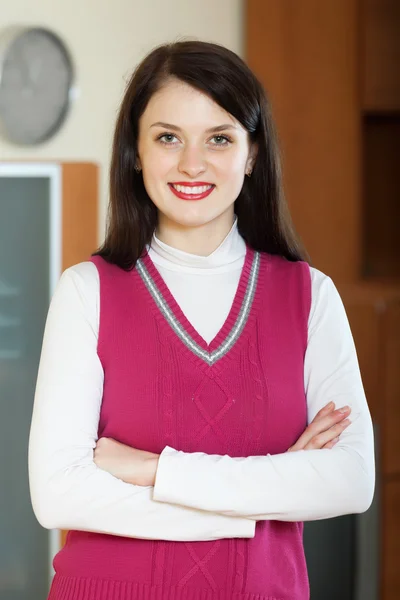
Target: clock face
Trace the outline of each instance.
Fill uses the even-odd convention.
[[[11,41],[4,55],[0,75],[0,121],[7,137],[14,142],[22,144],[36,144],[44,141],[57,131],[66,116],[69,104],[69,95],[72,82],[72,65],[68,54],[61,41],[49,31],[39,28],[25,29]]]

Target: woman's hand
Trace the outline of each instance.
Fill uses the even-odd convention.
[[[159,455],[157,454],[136,449],[121,443],[111,438],[104,437],[98,440],[94,452],[94,462],[100,468],[110,473],[116,477],[128,483],[141,486],[154,486],[158,463]]]
[[[335,405],[332,401],[317,413],[315,417],[297,441],[288,451],[293,451],[315,449],[331,449],[339,440],[340,434],[350,425],[351,421],[347,418],[352,410],[347,406],[334,411]]]

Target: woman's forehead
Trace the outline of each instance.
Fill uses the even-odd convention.
[[[206,94],[184,82],[177,80],[171,80],[164,84],[150,99],[141,119],[146,126],[150,127],[157,122],[172,124],[183,130],[187,128],[199,128],[204,130],[224,124],[228,124],[238,129],[241,127],[238,121],[227,111],[220,106]]]

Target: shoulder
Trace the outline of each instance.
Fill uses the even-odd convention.
[[[59,281],[65,281],[71,284],[83,293],[90,293],[98,289],[99,283],[99,274],[97,266],[92,261],[85,261],[76,264],[64,270]]]
[[[265,267],[266,271],[270,270],[274,283],[281,281],[289,293],[290,289],[295,290],[302,289],[307,302],[306,303],[309,307],[309,323],[318,318],[326,311],[333,307],[334,312],[341,310],[342,302],[336,287],[331,278],[322,271],[311,266],[306,261],[290,261],[283,256],[261,253],[261,260]]]
[[[316,268],[310,267],[311,281],[311,294],[312,298],[309,325],[311,330],[316,324],[328,319],[341,320],[346,319],[344,305],[339,293],[332,279],[327,275]]]
[[[333,282],[331,278],[327,275],[321,271],[313,267],[309,266],[310,273],[313,291],[317,292],[322,288],[328,288],[333,286]]]
[[[74,265],[64,270],[57,285],[54,295],[54,299],[57,299],[65,304],[70,304],[76,306],[80,306],[84,313],[97,321],[97,317],[99,310],[99,273],[94,263],[90,261],[85,261]]]
[[[333,297],[339,297],[339,293],[332,279],[327,275],[321,271],[313,267],[309,267],[310,272],[311,280],[313,303],[324,301],[328,300]]]
[[[286,258],[278,255],[273,255],[261,253],[261,259],[264,263],[266,267],[271,269],[276,273],[281,273],[286,277],[300,277],[307,284],[311,287],[311,292],[312,300],[338,293],[332,279],[327,275],[321,271],[311,266],[305,261],[290,261]]]
[[[292,288],[294,290],[302,289],[303,293],[309,297],[311,292],[311,276],[310,267],[306,261],[290,261],[284,256],[265,253],[260,253],[261,259],[261,269],[264,269],[267,278],[270,278],[275,285],[281,285],[288,290]]]

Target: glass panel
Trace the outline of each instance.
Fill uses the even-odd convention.
[[[50,211],[50,182],[48,177],[0,177],[0,414],[0,600],[41,600],[47,597],[49,576],[49,532],[41,527],[34,516],[30,501],[28,477],[28,441],[34,394],[45,321],[49,303]]]

